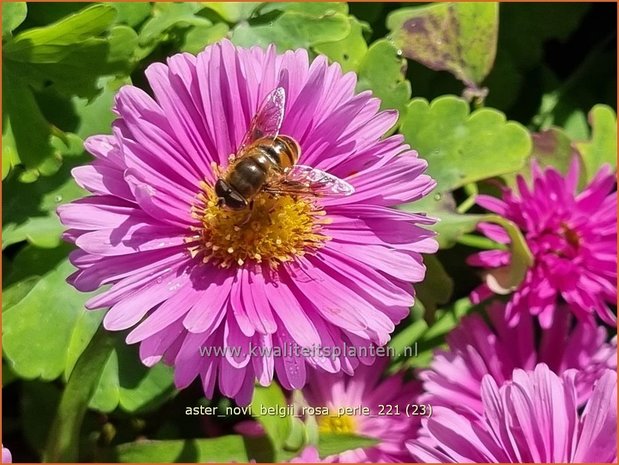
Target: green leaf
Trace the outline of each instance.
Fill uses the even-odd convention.
[[[407,368],[411,368],[426,367],[432,359],[434,350],[444,343],[445,336],[454,328],[458,325],[461,319],[470,313],[475,309],[468,298],[462,298],[444,308],[437,310],[435,316],[435,320],[430,327],[417,321],[416,332],[422,332],[422,334],[414,334],[415,339],[410,341],[409,345],[416,343],[416,351],[415,356],[400,359],[391,369],[396,370]]]
[[[243,436],[231,435],[208,439],[178,440],[155,441],[150,439],[131,443],[122,444],[116,448],[118,461],[126,463],[170,463],[174,462],[187,463],[230,463],[234,462],[241,463],[247,463],[250,458],[247,454]]]
[[[119,407],[128,412],[141,412],[150,411],[157,407],[171,396],[175,391],[173,384],[173,372],[171,368],[161,363],[149,368],[141,363],[136,347],[127,346],[122,335],[114,335],[114,350],[110,354],[104,369],[97,389],[90,403],[90,407],[105,412],[110,412]]]
[[[207,19],[196,15],[205,6],[195,2],[164,2],[162,3],[155,3],[152,9],[152,18],[145,22],[139,34],[139,43],[142,45],[148,45],[160,40],[163,34],[174,27],[201,26],[209,26],[213,23]]]
[[[412,346],[416,342],[417,342],[428,329],[428,325],[424,319],[419,319],[403,329],[398,333],[389,341],[389,345],[393,350],[396,359],[400,358],[404,353],[405,349]]]
[[[290,434],[292,426],[290,417],[280,417],[279,415],[265,414],[261,414],[262,410],[267,411],[271,408],[278,407],[284,408],[288,405],[286,399],[281,389],[274,381],[269,387],[256,386],[254,392],[251,404],[251,409],[254,416],[263,426],[275,449],[276,453],[282,449],[286,440]]]
[[[533,265],[534,259],[525,239],[516,225],[512,222],[504,218],[497,215],[490,214],[484,216],[483,221],[498,224],[504,228],[510,238],[510,243],[508,247],[511,253],[510,263],[504,266],[487,270],[484,275],[485,282],[493,292],[499,294],[508,294],[517,289],[524,279],[529,268]]]
[[[348,6],[346,2],[265,2],[259,9],[260,16],[275,10],[285,12],[296,12],[318,17],[337,13],[348,14]],[[220,3],[220,5],[224,5],[228,3]]]
[[[421,300],[427,312],[433,314],[438,305],[443,305],[450,301],[454,286],[453,279],[449,276],[438,259],[433,255],[424,255],[424,263],[426,267],[426,274],[424,280],[415,286],[417,298]]]
[[[78,458],[78,449],[82,422],[87,410],[88,403],[96,388],[105,363],[112,349],[112,340],[102,326],[94,336],[80,357],[63,392],[58,409],[50,430],[43,456],[43,462],[76,462]]]
[[[23,426],[22,430],[30,446],[34,450],[41,455],[60,401],[61,393],[60,389],[52,383],[46,383],[35,381],[23,382],[23,390],[21,402],[21,415],[23,422]]]
[[[440,193],[432,194],[416,202],[403,205],[400,208],[407,211],[418,212],[425,212],[428,216],[438,219],[437,223],[429,226],[429,228],[437,232],[436,238],[441,249],[452,247],[462,235],[475,230],[477,224],[484,215],[468,214],[462,214],[457,212],[455,202],[450,192],[445,193]]]
[[[22,163],[35,179],[40,174],[48,175],[54,173],[60,165],[60,160],[55,151],[51,141],[52,133],[52,127],[45,119],[41,113],[30,88],[23,84],[6,66],[3,70],[3,103],[2,164],[2,178],[6,178],[12,168]]]
[[[64,373],[67,365],[78,357],[88,344],[102,318],[101,312],[85,312],[83,305],[89,294],[80,293],[65,282],[66,277],[74,270],[73,266],[65,260],[41,277],[17,303],[3,310],[3,352],[11,367],[20,377],[28,379],[40,378],[46,380],[52,380]],[[19,261],[20,265],[32,271],[32,275],[36,275],[38,263],[30,260],[44,260],[49,256],[55,255],[53,250],[34,254],[30,253],[28,258]]]
[[[551,127],[552,128],[531,134],[533,146],[531,153],[525,165],[520,171],[503,176],[509,186],[515,186],[517,175],[522,176],[526,181],[531,181],[531,162],[534,160],[541,168],[552,167],[556,169],[564,175],[568,172],[572,160],[576,157],[582,165],[582,158],[579,152],[574,147],[570,138],[561,128]]]
[[[318,53],[326,56],[332,61],[340,63],[344,72],[353,71],[357,70],[368,50],[367,44],[363,36],[364,25],[353,17],[350,17],[351,27],[349,34],[341,40],[333,42],[318,43],[314,46],[314,50]]]
[[[115,97],[119,89],[124,85],[131,83],[129,78],[104,77],[100,78],[97,85],[102,89],[101,93],[94,98],[90,100],[77,97],[73,97],[72,101],[75,111],[79,118],[79,123],[75,131],[78,136],[84,140],[91,135],[100,134],[107,134],[111,133],[111,125],[116,116],[112,110]]]
[[[498,3],[477,3],[444,3],[405,8],[390,13],[387,19],[387,27],[391,31],[394,42],[403,52],[406,57],[413,59],[434,70],[444,70],[449,71],[471,88],[476,88],[484,79],[492,68],[495,56],[498,31]]]
[[[2,33],[3,37],[10,35],[14,29],[15,29],[25,20],[27,13],[27,6],[26,2],[3,2],[1,6],[2,8]]]
[[[75,157],[74,153],[82,150],[82,141],[76,136],[68,136],[71,147],[69,156],[58,172],[51,176],[43,178],[32,184],[25,184],[18,181],[17,177],[13,176],[3,182],[5,191],[11,193],[4,198],[2,245],[3,249],[12,244],[26,240],[35,246],[52,248],[58,246],[61,240],[61,234],[64,229],[56,214],[56,208],[60,205],[85,195],[85,191],[78,186],[70,176],[70,170],[75,166],[87,162],[87,157],[83,156]],[[58,146],[65,145],[57,139]]]
[[[586,142],[578,142],[575,144],[582,156],[588,181],[592,179],[603,164],[608,164],[615,170],[617,163],[617,122],[615,110],[606,105],[595,105],[589,114],[589,121],[592,127],[592,135],[590,140]]]
[[[229,31],[229,27],[224,23],[217,23],[213,25],[203,25],[192,27],[187,33],[184,38],[184,42],[181,47],[181,51],[190,52],[188,53],[196,54],[200,52],[208,45],[216,42],[226,37]]]
[[[151,13],[152,5],[148,2],[111,2],[110,5],[114,7],[117,13],[116,18],[116,23],[123,24],[133,27],[137,26],[143,22]]]
[[[411,83],[405,79],[406,67],[406,61],[399,54],[395,46],[387,40],[381,39],[372,44],[358,66],[358,76],[357,91],[372,90],[375,96],[381,99],[381,109],[393,108],[399,111],[401,119],[406,111],[406,103],[410,100],[411,90]]]
[[[202,5],[217,13],[222,18],[229,23],[234,23],[251,18],[254,13],[262,3],[260,2],[203,2]]]
[[[408,106],[408,111],[401,123],[401,132],[413,149],[417,150],[422,158],[428,161],[428,174],[437,181],[436,192],[440,195],[476,181],[513,172],[521,168],[530,152],[532,145],[528,131],[518,123],[511,121],[506,121],[504,113],[488,108],[481,108],[469,115],[469,106],[464,100],[453,96],[444,96],[436,99],[430,104],[424,99],[414,98]]]
[[[287,11],[267,24],[250,25],[247,21],[241,23],[233,29],[232,40],[236,45],[248,47],[256,45],[266,48],[271,43],[275,44],[279,51],[300,48],[308,48],[320,43],[338,41],[343,39],[350,33],[351,27],[348,17],[340,12],[317,17],[309,14],[292,11]]]
[[[339,454],[346,451],[361,448],[369,448],[379,443],[379,440],[372,438],[350,434],[330,433],[320,433],[317,449],[320,457],[324,457]]]
[[[85,98],[93,98],[97,93],[96,79],[102,75],[110,75],[129,71],[134,50],[137,44],[137,36],[133,30],[126,26],[118,26],[111,28],[117,12],[111,5],[97,4],[82,10],[48,26],[26,30],[16,36],[5,45],[3,57],[6,65],[24,81],[38,89],[53,85],[58,91],[67,95],[75,94]]]

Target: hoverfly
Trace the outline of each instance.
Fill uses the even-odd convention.
[[[214,187],[219,205],[232,210],[241,210],[252,206],[254,198],[261,192],[297,196],[345,196],[354,193],[354,188],[347,182],[333,175],[319,169],[304,165],[297,164],[301,151],[298,143],[291,137],[279,134],[284,115],[286,94],[283,87],[278,87],[269,93],[252,120],[240,146],[224,173],[219,175]]]

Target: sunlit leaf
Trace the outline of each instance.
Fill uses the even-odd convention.
[[[528,247],[527,243],[521,232],[514,223],[500,216],[491,214],[484,216],[483,221],[497,224],[504,228],[510,239],[509,248],[511,255],[509,264],[504,266],[487,270],[484,274],[484,278],[487,286],[494,292],[498,294],[508,294],[517,289],[524,279],[529,268],[533,265],[534,259],[532,253]]]
[[[474,214],[462,214],[457,212],[455,202],[452,195],[449,192],[440,194],[432,194],[419,201],[401,206],[402,209],[414,212],[423,212],[439,221],[428,227],[437,232],[436,238],[439,244],[440,248],[447,248],[452,247],[461,236],[474,230],[477,224],[484,215]]]
[[[236,23],[242,20],[245,20],[251,17],[261,4],[261,2],[203,2],[202,5],[214,11],[226,21],[230,23]]]
[[[349,34],[341,40],[333,42],[318,43],[314,46],[314,50],[318,53],[326,55],[331,60],[340,63],[344,72],[355,71],[359,68],[363,58],[368,51],[368,47],[363,35],[364,25],[351,16],[351,28]]]
[[[2,33],[3,37],[11,34],[13,30],[17,28],[25,19],[27,14],[27,6],[26,2],[3,2],[1,6],[2,8]]]
[[[137,44],[137,37],[133,29],[126,26],[112,26],[117,11],[110,5],[97,4],[76,13],[48,26],[27,30],[17,35],[4,46],[3,57],[5,64],[24,81],[38,88],[53,86],[60,92],[69,95],[74,94],[86,98],[92,98],[97,92],[96,80],[99,76],[120,73],[129,71],[134,48]]]
[[[85,312],[83,305],[89,294],[81,293],[66,284],[65,279],[75,269],[67,261],[63,262],[41,277],[25,296],[12,306],[3,310],[3,352],[14,371],[22,378],[52,380],[63,374],[69,359],[76,359],[85,348],[101,320],[102,312]],[[32,275],[36,276],[36,264],[23,261],[21,265],[32,270]],[[45,254],[31,256],[28,261],[38,258],[45,259]]]
[[[335,433],[320,433],[317,449],[320,457],[324,457],[341,453],[349,450],[353,450],[359,448],[368,448],[377,444],[379,440],[373,438],[351,434]]]
[[[122,444],[116,448],[116,454],[119,461],[126,463],[170,463],[174,462],[187,463],[201,463],[212,462],[217,463],[248,462],[249,458],[245,449],[245,441],[242,436],[234,435],[208,439],[176,440],[157,441],[153,440],[143,440],[131,443]]]
[[[116,22],[122,24],[126,24],[132,27],[134,27],[140,24],[150,15],[152,7],[151,3],[147,2],[110,2],[110,5],[114,7],[117,13],[116,18]]]
[[[3,71],[3,122],[2,145],[2,175],[4,180],[12,168],[21,163],[34,180],[40,174],[48,175],[54,173],[60,165],[60,160],[52,144],[52,127],[45,119],[41,113],[30,88],[21,82],[17,76],[5,67]]]
[[[285,407],[287,403],[282,391],[278,384],[274,382],[269,387],[258,386],[255,387],[254,393],[251,405],[253,413],[257,420],[262,424],[276,451],[282,448],[291,431],[291,418],[270,414],[261,414],[262,409]]]
[[[442,194],[479,180],[516,171],[523,166],[532,146],[528,131],[521,124],[511,121],[506,121],[505,115],[495,109],[481,108],[470,114],[467,102],[454,96],[443,96],[429,103],[424,99],[414,98],[408,106],[407,114],[401,122],[401,132],[413,149],[417,150],[420,156],[428,161],[428,172],[437,182],[435,193]]]
[[[358,91],[370,90],[382,100],[381,109],[393,108],[399,110],[401,119],[406,111],[406,105],[410,98],[411,92],[411,83],[405,79],[406,61],[399,55],[397,50],[391,42],[381,39],[372,44],[358,66]]]
[[[571,140],[568,136],[561,128],[552,127],[531,135],[533,144],[532,151],[525,165],[520,171],[504,176],[504,178],[511,187],[515,185],[516,176],[522,176],[525,180],[530,181],[532,176],[531,165],[533,161],[539,166],[543,168],[548,167],[553,167],[561,173],[565,175],[568,171],[572,160],[576,157],[582,165],[582,158],[580,154],[573,145]]]
[[[387,25],[397,46],[402,49],[405,56],[415,60],[434,70],[445,70],[452,73],[469,87],[477,87],[491,70],[495,58],[498,29],[498,3],[464,3],[443,3],[413,7],[403,8],[390,13],[387,20]]]
[[[260,15],[276,10],[286,12],[297,12],[317,17],[326,15],[330,15],[335,13],[348,14],[348,4],[345,2],[265,2],[259,9]]]
[[[595,176],[600,167],[604,164],[609,164],[611,167],[616,168],[617,160],[617,122],[615,110],[606,105],[595,105],[589,114],[589,121],[592,127],[592,135],[590,140],[586,142],[579,142],[575,145],[581,153],[587,176],[589,180]]]
[[[320,43],[338,41],[344,39],[351,31],[350,21],[346,15],[339,13],[335,13],[322,16],[315,16],[304,13],[290,11],[282,14],[269,23],[252,25],[246,22],[241,23],[233,30],[232,41],[238,45],[248,47],[256,45],[266,47],[270,44],[275,44],[280,51],[289,49],[308,48]]]
[[[229,27],[224,23],[217,23],[212,25],[201,25],[190,28],[188,32],[185,34],[183,46],[181,46],[181,50],[191,53],[196,54],[200,52],[208,45],[216,42],[226,37],[229,31]]]
[[[9,245],[26,240],[35,245],[42,247],[56,247],[60,242],[63,228],[56,214],[56,208],[60,205],[85,195],[85,191],[78,186],[70,176],[70,170],[75,166],[87,162],[87,157],[74,155],[82,152],[82,140],[76,136],[70,136],[69,141],[71,148],[64,148],[70,152],[60,170],[52,176],[45,177],[32,184],[21,183],[15,176],[3,182],[5,191],[11,193],[3,200],[3,224],[2,245],[3,249]],[[64,143],[56,138],[55,143],[59,154]]]
[[[165,32],[174,27],[201,26],[209,26],[213,23],[205,18],[195,14],[205,7],[198,2],[164,2],[154,4],[152,11],[152,17],[147,21],[143,25],[139,35],[139,44],[144,45],[149,44],[159,39]]]
[[[97,134],[108,134],[112,133],[111,124],[116,117],[112,110],[116,94],[123,85],[130,84],[129,78],[104,77],[99,79],[98,85],[102,90],[95,98],[90,100],[77,97],[71,99],[73,104],[75,113],[79,118],[79,122],[75,132],[79,137],[85,140],[89,136]]]

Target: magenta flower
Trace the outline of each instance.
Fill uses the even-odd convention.
[[[320,432],[327,433],[354,434],[377,439],[379,443],[370,448],[350,450],[337,455],[328,457],[324,460],[336,463],[383,462],[410,462],[411,457],[404,445],[405,441],[414,436],[420,424],[419,417],[407,416],[407,405],[414,404],[420,392],[419,384],[414,381],[405,381],[403,372],[381,378],[385,370],[388,360],[380,359],[372,366],[360,366],[352,377],[341,374],[314,373],[308,385],[303,391],[306,400],[310,407],[328,407],[329,415],[316,415]],[[360,411],[361,407],[366,407],[368,411]]]
[[[327,461],[321,460],[319,456],[318,451],[314,446],[308,446],[303,449],[300,455],[290,460],[289,463],[330,463]]]
[[[538,316],[543,327],[550,327],[553,320],[553,312],[558,301],[565,301],[579,319],[596,312],[605,323],[616,326],[616,317],[609,307],[617,302],[617,230],[615,177],[608,166],[603,167],[587,187],[580,194],[576,191],[579,178],[579,165],[575,158],[565,178],[552,167],[542,171],[535,163],[532,168],[533,181],[530,188],[521,176],[517,179],[518,193],[505,187],[502,200],[485,195],[478,196],[478,204],[514,222],[522,231],[534,258],[534,264],[527,272],[525,279],[511,297],[506,309],[511,323],[516,322],[520,314],[529,312]],[[495,269],[511,264],[510,252],[502,250],[486,250],[473,255],[467,261],[471,265]],[[509,243],[509,237],[499,226],[481,223],[480,230],[491,239],[503,244]],[[492,292],[485,283],[472,296],[476,302]]]
[[[595,386],[593,393],[580,415],[576,400],[575,371],[569,369],[560,378],[544,364],[539,364],[532,373],[518,369],[514,371],[512,380],[499,387],[490,374],[483,378],[481,394],[484,413],[473,419],[462,415],[446,407],[435,407],[433,415],[429,418],[422,420],[423,429],[419,439],[408,442],[409,451],[420,462],[529,463],[615,463],[617,459],[617,373],[611,370],[606,370]]]
[[[103,321],[106,329],[117,331],[133,328],[127,337],[127,343],[140,343],[140,356],[147,366],[162,360],[175,366],[175,384],[181,389],[199,377],[209,398],[217,383],[222,394],[248,403],[255,380],[267,386],[276,374],[284,388],[301,388],[306,382],[306,365],[334,372],[353,373],[360,359],[343,349],[386,344],[395,325],[407,315],[414,296],[410,283],[422,281],[425,272],[421,254],[438,249],[432,233],[422,227],[433,222],[425,216],[401,212],[390,207],[422,198],[435,184],[425,173],[426,163],[405,145],[401,136],[382,137],[398,118],[394,111],[379,112],[379,101],[366,92],[355,94],[356,76],[319,57],[311,62],[303,49],[277,55],[274,47],[241,49],[226,41],[207,47],[200,55],[178,54],[145,70],[154,98],[134,86],[125,86],[117,93],[112,136],[91,136],[85,146],[97,159],[91,164],[73,170],[74,178],[93,195],[59,208],[60,219],[69,229],[65,236],[80,248],[70,256],[78,270],[69,280],[79,291],[92,291],[107,284],[111,287],[87,302],[87,308],[109,308]],[[347,197],[314,197],[258,193],[251,214],[222,207],[213,187],[216,180],[213,164],[225,169],[231,154],[235,154],[264,98],[279,86],[285,94],[285,109],[280,134],[296,139],[302,151],[299,162],[325,171],[349,182],[356,191]],[[342,349],[336,357],[318,350],[324,347]]]
[[[533,370],[538,363],[545,363],[551,370],[560,375],[569,369],[577,370],[574,378],[578,405],[582,405],[590,396],[594,385],[602,374],[608,369],[617,370],[617,354],[616,337],[608,344],[606,329],[595,325],[591,316],[588,321],[576,320],[565,306],[556,309],[552,327],[545,329],[537,327],[536,318],[528,314],[522,314],[516,326],[510,326],[506,318],[504,304],[495,303],[488,308],[489,324],[478,314],[473,314],[462,319],[460,324],[447,337],[448,348],[437,350],[429,367],[418,374],[425,388],[420,402],[450,408],[464,415],[483,413],[483,404],[481,394],[482,381],[487,374],[500,386],[510,379],[514,369]]]

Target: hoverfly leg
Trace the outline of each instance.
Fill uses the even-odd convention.
[[[251,200],[248,205],[246,215],[244,219],[239,225],[239,226],[243,226],[247,224],[251,219],[253,215],[253,210],[254,202],[255,201]]]

